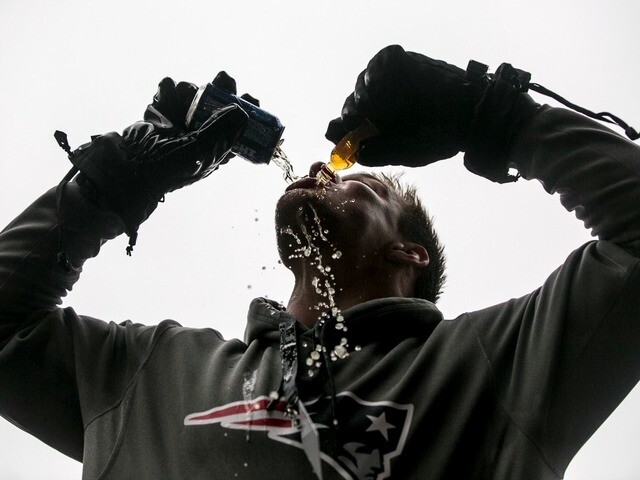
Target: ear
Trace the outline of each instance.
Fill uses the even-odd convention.
[[[423,268],[427,267],[430,261],[427,250],[421,245],[416,243],[404,241],[402,242],[390,242],[385,248],[385,258],[389,261],[395,263],[399,263],[407,265],[412,265],[419,268]]]

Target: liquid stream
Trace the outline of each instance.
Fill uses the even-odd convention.
[[[292,166],[286,155],[279,145],[275,150],[271,161],[282,170],[284,180],[290,184],[300,178],[295,175]]]
[[[319,276],[312,278],[312,285],[319,297],[319,301],[312,309],[321,312],[318,321],[321,327],[331,318],[335,319],[335,329],[346,335],[347,329],[342,313],[335,301],[336,288],[334,276],[331,272],[331,266],[323,259],[322,252],[315,242],[321,242],[329,245],[331,253],[331,260],[336,261],[342,257],[342,252],[335,247],[326,236],[329,232],[322,228],[320,217],[312,205],[307,205],[311,212],[307,217],[307,224],[301,224],[300,235],[296,234],[290,226],[280,232],[291,236],[296,245],[294,252],[289,258],[308,258],[317,269]],[[365,136],[371,136],[371,130],[359,129],[360,131],[350,135],[337,145],[332,152],[330,160],[318,173],[317,177],[319,182],[324,186],[334,178],[336,172],[351,167],[355,161],[355,154],[359,140]],[[331,346],[317,345],[305,362],[309,368],[308,376],[314,376],[312,367],[321,368],[321,357],[327,354],[331,361],[348,358],[350,352],[348,339],[345,335],[340,340],[339,344]],[[289,184],[300,178],[295,175],[291,163],[279,144],[270,160],[282,170],[284,180]],[[357,344],[352,351],[360,351],[361,347]]]
[[[311,285],[318,296],[318,302],[311,308],[319,312],[318,324],[321,328],[330,318],[335,320],[334,328],[342,333],[342,337],[337,345],[317,345],[305,361],[305,363],[309,368],[307,375],[311,377],[315,374],[313,367],[320,369],[322,357],[326,355],[332,362],[348,357],[350,353],[350,347],[346,333],[348,329],[341,311],[336,302],[335,297],[337,288],[331,265],[342,257],[342,252],[335,247],[327,237],[328,231],[322,227],[320,218],[313,206],[307,205],[309,210],[305,216],[306,222],[300,226],[299,234],[290,227],[284,228],[281,233],[289,235],[292,239],[290,247],[294,249],[289,258],[304,258],[317,269],[317,276],[313,277]],[[330,251],[330,260],[323,258],[323,252]],[[355,346],[351,351],[361,351],[361,346]]]

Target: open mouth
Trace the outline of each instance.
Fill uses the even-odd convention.
[[[300,179],[290,184],[284,191],[287,192],[296,189],[305,189],[314,188],[320,186],[316,178],[307,176]]]

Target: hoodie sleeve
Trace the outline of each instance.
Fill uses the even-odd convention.
[[[79,278],[84,260],[97,255],[103,243],[123,232],[123,224],[117,216],[95,205],[85,197],[79,185],[73,182],[67,184],[62,197],[60,216],[56,203],[56,189],[50,190],[32,204],[0,233],[0,413],[11,422],[69,456],[81,461],[83,446],[83,427],[100,404],[93,401],[89,378],[104,378],[107,365],[134,372],[137,359],[127,351],[126,344],[139,346],[150,339],[153,334],[131,325],[116,325],[76,315],[72,309],[58,309],[62,299]],[[60,217],[65,249],[73,268],[66,272],[58,263]],[[107,397],[123,388],[112,379],[109,388],[99,389]],[[100,402],[104,403],[110,400],[103,396]]]
[[[547,279],[543,286],[531,294],[466,316],[472,325],[494,376],[497,398],[515,426],[534,443],[549,465],[561,476],[573,456],[625,397],[640,379],[640,205],[640,147],[590,119],[567,110],[543,107],[519,134],[511,148],[511,162],[525,179],[538,179],[549,193],[558,193],[565,208],[573,212],[598,239],[579,248],[571,254],[564,264]]]

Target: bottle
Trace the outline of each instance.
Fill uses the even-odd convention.
[[[376,136],[379,132],[375,126],[368,120],[364,119],[362,123],[355,129],[346,134],[334,148],[331,153],[329,162],[323,165],[315,177],[322,186],[326,186],[328,182],[334,180],[337,172],[351,167],[356,161],[357,150],[361,141]]]
[[[215,110],[232,103],[239,105],[249,116],[246,128],[231,148],[232,153],[253,163],[260,164],[268,164],[273,157],[280,144],[284,128],[279,119],[270,113],[246,101],[210,83],[199,88],[187,112],[186,119],[187,128],[195,129],[202,125]]]

